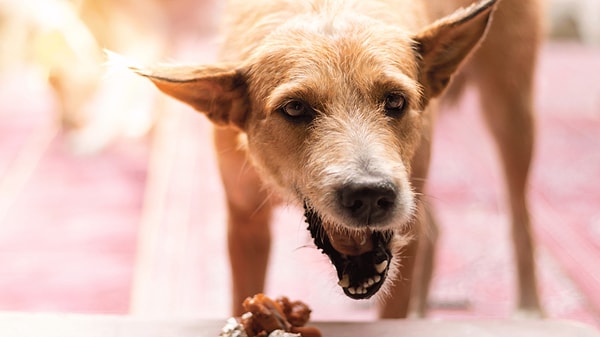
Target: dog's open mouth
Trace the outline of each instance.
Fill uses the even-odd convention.
[[[377,293],[386,280],[392,257],[390,246],[393,234],[391,230],[385,231],[372,231],[366,230],[360,235],[353,237],[348,237],[348,233],[335,232],[331,231],[327,232],[323,225],[323,221],[317,213],[305,204],[305,218],[310,232],[317,247],[328,256],[336,269],[340,285],[347,296],[353,299],[367,299]]]

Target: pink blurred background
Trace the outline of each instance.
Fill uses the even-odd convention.
[[[116,137],[99,149],[82,154],[73,150],[73,139],[57,126],[57,98],[35,68],[26,63],[0,69],[0,281],[0,310],[127,314],[154,316],[193,315],[204,318],[223,318],[229,316],[229,275],[225,242],[224,201],[211,146],[211,129],[207,119],[171,99],[154,104],[153,87],[139,79],[142,90],[130,98],[144,107],[162,103],[163,111],[154,127],[141,137]],[[550,318],[576,320],[600,327],[600,122],[600,39],[594,40],[594,27],[586,29],[578,9],[587,2],[557,1],[548,9],[549,38],[541,53],[537,82],[536,109],[538,113],[536,150],[530,189],[542,300]],[[457,107],[440,114],[434,145],[433,169],[428,197],[437,210],[442,231],[430,303],[432,318],[509,318],[514,304],[514,270],[507,216],[495,150],[477,112],[477,96],[470,90]],[[273,229],[275,238],[266,293],[304,300],[313,307],[313,320],[370,320],[376,318],[374,302],[346,300],[335,282],[335,275],[327,260],[312,246],[300,211],[284,206],[276,214]],[[215,59],[217,45],[216,26],[220,11],[211,2],[171,1],[166,13],[178,18],[170,28],[181,38],[170,40],[168,59],[184,62],[209,62]]]

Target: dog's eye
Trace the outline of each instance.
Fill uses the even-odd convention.
[[[279,110],[283,113],[285,117],[295,120],[311,120],[314,116],[314,110],[306,103],[302,101],[298,100],[291,100],[283,105]]]
[[[390,93],[385,97],[384,102],[384,107],[386,114],[392,117],[399,117],[404,111],[406,107],[406,100],[404,95],[397,93]]]

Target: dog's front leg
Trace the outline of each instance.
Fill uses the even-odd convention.
[[[233,315],[240,316],[243,312],[242,303],[245,298],[263,291],[271,241],[271,236],[269,224],[272,207],[267,199],[268,194],[261,186],[261,181],[253,168],[247,161],[245,152],[239,148],[238,139],[239,133],[231,129],[215,129],[215,144],[219,162],[219,167],[227,199],[228,215],[228,247],[230,262],[232,282],[232,307]]]
[[[380,318],[404,318],[411,314],[421,317],[425,316],[430,282],[433,270],[433,264],[437,234],[437,228],[432,211],[424,197],[424,192],[430,164],[431,154],[431,136],[434,125],[434,117],[432,112],[436,107],[437,102],[431,102],[431,108],[423,112],[423,122],[420,144],[412,159],[411,185],[418,198],[415,220],[410,229],[414,238],[406,247],[401,248],[399,265],[399,272],[387,299],[383,304],[380,313]]]
[[[189,105],[199,112],[205,114],[207,118],[217,126],[215,130],[215,144],[219,167],[227,199],[228,215],[228,237],[233,289],[232,296],[233,312],[236,316],[242,313],[242,302],[247,297],[263,291],[266,270],[270,248],[271,238],[269,228],[271,208],[267,201],[268,193],[262,188],[260,179],[247,160],[246,152],[240,146],[239,137],[246,124],[246,119],[249,112],[245,74],[233,64],[218,64],[216,65],[193,66],[183,65],[179,66],[161,65],[147,68],[131,67],[132,70],[149,79],[164,93]]]
[[[428,297],[434,269],[434,263],[439,232],[436,219],[431,205],[426,201],[421,209],[425,212],[422,216],[424,221],[419,228],[419,244],[413,277],[415,281],[412,284],[412,293],[409,311],[409,316],[416,318],[423,318],[427,315],[428,305]]]
[[[417,239],[411,241],[403,250],[399,268],[398,277],[389,288],[389,296],[382,304],[379,316],[384,319],[389,318],[406,318],[408,315],[411,296],[413,277],[413,273],[415,265],[418,243]]]

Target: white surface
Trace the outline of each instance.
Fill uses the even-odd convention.
[[[225,321],[209,321],[190,318],[170,319],[158,319],[154,320],[123,316],[103,316],[59,314],[0,313],[0,336],[7,337],[176,337],[217,337]],[[455,336],[502,337],[600,337],[600,333],[591,327],[578,323],[563,321],[537,320],[481,321],[438,321],[416,320],[386,320],[374,322],[363,323],[355,322],[317,322],[310,325],[320,328],[324,337],[401,337],[450,337]]]

